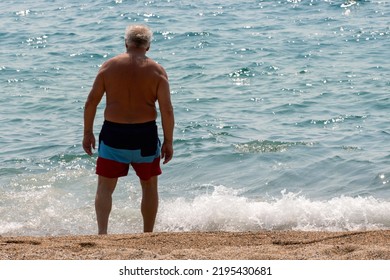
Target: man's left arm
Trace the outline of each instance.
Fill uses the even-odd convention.
[[[83,148],[86,153],[91,156],[93,154],[92,149],[96,149],[96,142],[95,137],[93,131],[93,126],[98,104],[99,104],[104,94],[105,90],[104,86],[104,82],[101,71],[99,72],[95,80],[91,90],[89,94],[85,103],[84,112],[84,127]]]

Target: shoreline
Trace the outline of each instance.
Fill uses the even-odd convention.
[[[230,232],[168,232],[154,233],[98,235],[50,236],[39,237],[25,236],[0,236],[0,260],[190,260],[329,260],[390,260],[390,230],[377,230],[375,231],[326,232],[286,231]]]

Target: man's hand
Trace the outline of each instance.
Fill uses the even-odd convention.
[[[170,143],[164,142],[161,149],[161,158],[164,159],[163,164],[165,164],[169,162],[172,159],[173,155],[173,147],[172,143]]]
[[[95,138],[93,133],[87,133],[89,134],[84,134],[83,143],[82,141],[83,148],[86,153],[91,156],[93,155],[92,149],[96,149],[95,148],[96,143]]]

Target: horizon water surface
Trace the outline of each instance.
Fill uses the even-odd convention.
[[[104,61],[124,51],[123,35],[127,25],[135,23],[149,24],[154,33],[154,39],[148,55],[163,65],[168,72],[176,121],[173,161],[163,167],[163,175],[159,177],[160,205],[155,231],[325,230],[332,231],[390,229],[390,131],[389,127],[390,39],[390,1],[283,0],[277,1],[174,1],[106,1],[13,0],[0,2],[1,47],[0,54],[1,109],[0,114],[0,235],[59,235],[96,233],[94,202],[97,178],[94,172],[96,158],[85,155],[81,146],[84,103],[97,71]],[[128,177],[120,179],[114,197],[109,233],[133,233],[143,231],[139,207],[141,193],[137,177],[131,171]],[[104,101],[99,107],[95,124],[95,137],[99,133],[103,118]]]

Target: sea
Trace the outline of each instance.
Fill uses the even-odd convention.
[[[155,232],[220,231],[235,232],[273,230],[334,231],[390,230],[390,0],[355,1],[341,0],[160,0],[76,0],[2,0],[0,6],[0,236],[40,236],[85,235],[97,233],[94,203],[97,181],[95,170],[97,150],[91,158],[82,149],[84,103],[99,68],[105,60],[125,51],[124,32],[128,24],[147,24],[153,31],[153,42],[147,55],[165,67],[169,76],[171,96],[175,112],[174,159],[162,167],[163,173],[159,178],[159,208]],[[141,191],[137,176],[130,170],[129,176],[120,179],[114,194],[109,230],[113,234],[142,232],[142,219],[140,211]],[[105,100],[101,100],[95,121],[94,132],[98,136],[103,120]],[[159,133],[162,138],[161,122],[158,116]]]

